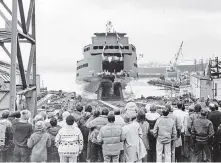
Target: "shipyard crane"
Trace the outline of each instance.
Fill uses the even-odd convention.
[[[183,41],[182,41],[178,51],[175,55],[175,59],[173,63],[172,62],[171,60],[170,63],[170,69],[171,69],[175,70],[177,65],[178,60],[180,56],[181,54],[182,56],[182,51]]]

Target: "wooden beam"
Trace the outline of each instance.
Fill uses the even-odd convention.
[[[17,38],[17,58],[19,66],[20,73],[23,86],[23,89],[26,89],[27,88],[27,84],[26,81],[24,68],[23,63],[21,52],[20,47],[18,40]]]
[[[34,4],[35,6],[34,0],[31,0],[30,2],[28,14],[26,24],[27,34],[29,31],[30,27],[31,19],[33,12]]]
[[[29,58],[28,66],[26,76],[26,80],[28,87],[30,83],[29,84],[30,80],[30,76],[33,63],[34,53],[35,55],[35,50],[36,46],[34,45],[32,45],[31,48],[31,50]]]
[[[25,17],[23,4],[23,0],[18,0],[18,4],[20,13],[20,15],[22,26],[23,33],[27,35],[27,31],[26,26]]]

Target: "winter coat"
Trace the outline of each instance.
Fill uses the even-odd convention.
[[[135,121],[132,121],[132,122],[123,126],[123,130],[124,146],[124,150],[125,154],[126,162],[134,162],[142,159],[147,153],[145,147],[141,138],[142,138],[142,128],[141,128],[139,123]]]
[[[139,122],[140,126],[142,130],[142,134],[143,132],[142,136],[143,134],[142,138],[144,145],[147,150],[149,150],[149,142],[148,135],[150,130],[149,123],[146,121],[142,122]]]
[[[157,141],[158,141],[163,144],[166,144],[171,142],[171,140],[175,138],[177,134],[176,128],[174,120],[173,120],[167,116],[161,116],[156,122],[156,123],[153,130],[153,134],[156,138],[157,136]]]
[[[56,143],[58,147],[58,151],[60,155],[64,155],[68,156],[73,155],[79,155],[83,148],[83,137],[81,132],[79,128],[72,125],[72,126],[67,125],[62,128],[61,128],[55,138],[55,143]]]
[[[220,112],[216,110],[215,111],[211,111],[208,115],[208,119],[212,122],[214,129],[215,133],[218,129],[218,127],[221,123],[221,112]]]
[[[101,128],[99,133],[97,137],[98,142],[102,143],[102,148],[104,157],[105,156],[111,156],[118,155],[120,154],[120,150],[123,148],[123,144],[122,142],[123,138],[122,131],[122,127],[113,123],[108,123],[108,124],[102,127]]]
[[[86,126],[86,123],[91,116],[91,113],[87,112],[84,112],[86,113],[82,113],[84,114],[79,118],[77,122],[78,126],[82,133],[84,141],[86,144],[88,142],[88,138],[90,130],[90,128],[89,130]]]
[[[50,127],[47,131],[50,136],[51,140],[51,146],[50,151],[53,152],[54,150],[52,149],[55,149],[55,153],[57,151],[57,147],[55,145],[55,138],[61,128],[61,127],[57,125],[58,126]]]
[[[103,115],[100,115],[100,116],[94,119],[86,124],[86,127],[90,129],[94,128],[94,129],[91,134],[89,140],[90,138],[91,142],[95,143],[99,143],[97,141],[97,136],[99,133],[101,127],[105,126],[108,122],[107,116]]]
[[[193,124],[193,126],[191,130],[191,132],[194,136],[195,134],[196,141],[201,142],[207,142],[211,136],[212,137],[214,135],[214,131],[212,122],[205,117],[201,116],[201,117],[195,120]]]
[[[123,119],[121,115],[115,115],[115,120],[114,124],[120,125],[121,127],[125,125],[124,119]]]
[[[81,116],[81,112],[77,111],[74,111],[72,114],[73,118],[74,117],[76,123],[78,120]]]
[[[45,132],[38,131],[38,132],[33,133],[30,138],[29,138],[27,142],[27,146],[30,148],[32,148],[31,158],[31,162],[42,162],[47,161],[47,147],[50,147],[51,145],[51,140],[49,134]]]
[[[200,111],[199,113],[194,113],[190,115],[190,117],[188,126],[188,130],[191,131],[191,129],[193,126],[194,121],[197,119],[201,117]]]

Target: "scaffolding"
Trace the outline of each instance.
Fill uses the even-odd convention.
[[[10,81],[10,98],[9,111],[15,111],[17,107],[16,104],[16,95],[25,95],[27,109],[31,111],[32,115],[36,115],[37,111],[37,105],[36,82],[36,40],[35,17],[35,0],[25,0],[29,2],[28,14],[25,18],[25,9],[23,4],[23,0],[11,0],[12,4],[12,8],[8,7],[4,0],[0,0],[0,5],[3,5],[3,10],[0,10],[0,15],[4,20],[8,27],[9,28],[0,29],[0,45],[5,52],[11,60]],[[22,43],[30,44],[31,46],[28,64],[26,72],[23,63],[22,56],[22,52],[20,46],[21,42]],[[16,88],[16,70],[18,64],[18,66],[22,83],[22,88],[18,91]],[[10,52],[4,44],[11,44],[11,50]],[[6,11],[10,16],[9,18],[5,15]],[[19,18],[18,11],[19,10],[20,17]],[[17,62],[15,61],[17,57]]]

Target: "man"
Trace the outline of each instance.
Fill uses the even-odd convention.
[[[101,128],[97,138],[98,140],[98,142],[102,143],[102,148],[104,160],[104,162],[119,162],[119,159],[120,151],[122,148],[122,143],[123,137],[122,132],[122,128],[121,126],[114,123],[115,121],[115,115],[112,113],[111,112],[108,116],[108,124],[102,127]]]
[[[121,126],[121,127],[125,125],[124,119],[123,118],[120,114],[120,108],[116,108],[114,111],[115,116],[115,120],[114,123]]]
[[[87,154],[88,138],[90,130],[86,127],[86,123],[91,116],[92,108],[89,104],[88,106],[86,106],[84,111],[80,118],[79,118],[77,122],[78,126],[82,133],[83,134],[84,144],[82,153],[79,156],[79,161],[82,162],[86,162]]]
[[[15,146],[14,149],[14,161],[17,162],[28,162],[29,160],[30,151],[28,147],[27,146],[27,141],[30,136],[31,136],[32,132],[32,124],[28,123],[28,121],[31,115],[30,111],[26,110],[22,110],[24,111],[21,111],[21,117],[19,121],[15,126],[13,138],[13,142]]]
[[[156,139],[150,132],[148,136],[149,138],[149,145],[148,158],[148,162],[156,162]],[[157,120],[160,116],[161,115],[156,112],[156,107],[155,105],[151,105],[150,108],[150,112],[146,113],[146,116],[145,114],[148,123],[149,123],[150,130],[152,130],[153,129],[155,124]]]
[[[163,115],[157,120],[153,130],[153,134],[157,139],[157,143],[156,147],[157,153],[157,162],[162,162],[162,157],[163,151],[164,149],[165,161],[166,162],[171,162],[171,140],[173,140],[176,136],[177,134],[176,127],[174,122],[175,121],[168,117],[169,112],[168,109],[164,108],[162,111],[162,113]]]
[[[79,104],[80,105],[77,105],[75,112],[74,110],[72,114],[75,120],[76,123],[81,116],[81,114],[83,110],[83,106]]]
[[[189,113],[185,111],[185,107],[183,103],[184,102],[179,101],[177,104],[177,108],[179,109],[175,110],[174,110],[173,114],[180,118],[182,127],[181,132],[181,140],[182,140],[180,145],[181,147],[179,154],[178,158],[179,156],[181,159],[181,156],[182,152],[183,154],[184,148],[184,134],[185,136],[184,122],[185,118],[188,114]]]
[[[219,152],[219,147],[217,142],[215,141],[219,139],[216,137],[220,135],[217,135],[217,131],[219,126],[221,123],[221,112],[217,110],[216,109],[216,105],[214,103],[210,103],[209,106],[209,107],[211,111],[208,115],[208,119],[212,122],[215,134],[214,135],[214,140],[215,140],[213,144],[213,160],[217,159],[215,158],[218,157],[219,153],[218,150]]]
[[[102,151],[102,147],[97,141],[97,136],[99,133],[101,127],[105,126],[108,122],[107,116],[109,112],[110,111],[106,108],[103,108],[100,116],[86,123],[86,127],[90,129],[93,129],[93,132],[91,134],[91,143],[92,141],[91,148],[91,162],[94,162],[103,161]]]
[[[173,110],[171,106],[172,105],[168,105],[168,104],[164,107],[166,107],[166,110],[167,108],[169,112],[168,117],[172,119],[172,121],[173,119],[176,127],[177,132],[177,136],[175,137],[174,138],[171,142],[171,154],[172,162],[175,162],[175,155],[176,141],[177,143],[181,141],[177,140],[180,139],[181,131],[182,127],[180,118],[173,114]],[[180,157],[179,158],[178,156],[177,161],[180,161]]]
[[[83,146],[83,137],[81,132],[79,128],[74,125],[75,120],[73,116],[69,115],[66,119],[66,125],[61,128],[55,138],[55,142],[58,148],[58,152],[60,157],[60,162],[77,162],[77,158],[80,153],[82,152]]]
[[[8,119],[10,112],[8,110],[4,110],[6,111],[3,111],[2,116],[0,120],[0,162],[5,162],[10,161],[7,159],[10,159],[8,154],[11,152],[9,151],[11,146],[12,146],[11,143],[13,135],[12,126],[12,124]]]
[[[209,143],[208,145],[210,138],[214,135],[214,131],[212,122],[206,118],[207,116],[207,111],[204,109],[202,109],[201,112],[201,116],[193,122],[193,126],[191,130],[192,135],[196,136],[195,137],[196,144],[195,145],[194,152],[192,160],[192,162],[201,162],[200,158],[202,157],[201,153],[204,151],[206,156],[206,160],[205,161],[211,162],[211,153],[209,147]]]

